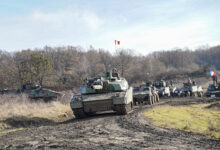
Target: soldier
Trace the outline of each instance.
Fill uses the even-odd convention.
[[[217,83],[217,76],[212,76],[214,86],[215,85],[216,87]]]
[[[119,78],[119,76],[116,68],[115,68],[113,69],[112,70],[112,77],[116,77]]]
[[[170,85],[173,86],[173,82],[174,81],[170,80]]]
[[[147,86],[152,87],[152,82],[151,81],[147,81],[146,84]]]
[[[188,80],[188,84],[191,85],[192,85],[192,82],[190,78]]]
[[[194,80],[192,83],[195,87],[196,83]]]

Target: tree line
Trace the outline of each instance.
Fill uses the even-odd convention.
[[[101,49],[96,49],[91,46],[88,50],[84,50],[83,48],[70,46],[60,47],[51,47],[45,46],[44,48],[31,50],[30,49],[14,52],[0,51],[0,90],[6,89],[14,89],[19,88],[26,83],[33,83],[38,84],[44,87],[48,87],[60,90],[69,89],[80,86],[86,77],[96,77],[103,76],[105,71],[109,71],[113,68],[117,68],[120,74],[124,77],[131,83],[137,83],[148,80],[155,80],[163,78],[176,77],[182,75],[196,75],[195,73],[201,74],[208,72],[210,68],[220,70],[220,46],[198,49],[194,51],[190,50],[184,50],[180,49],[164,51],[154,52],[146,56],[136,55],[130,49],[119,49],[113,54],[108,51]]]

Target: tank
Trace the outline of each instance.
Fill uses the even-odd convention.
[[[121,115],[125,115],[132,110],[133,102],[133,91],[132,87],[129,87],[128,83],[125,78],[118,76],[120,75],[116,72],[110,71],[112,72],[106,72],[105,77],[86,79],[84,82],[83,86],[79,89],[79,93],[73,96],[71,100],[70,101],[70,105],[76,118],[83,118],[88,116],[97,112],[109,111],[112,110],[116,112],[117,114]]]
[[[61,96],[62,96],[62,94],[58,92],[48,89],[41,88],[39,89],[31,90],[28,96],[29,96],[30,99],[42,99],[46,101],[53,100]]]
[[[20,89],[14,90],[9,90],[5,89],[2,91],[0,92],[3,94],[23,94],[21,93],[27,94],[30,99],[43,99],[44,101],[48,101],[53,100],[57,98],[62,96],[62,94],[60,93],[49,89],[43,88],[40,86],[36,84],[31,83],[27,83],[23,85]]]
[[[31,99],[43,99],[44,101],[48,101],[53,100],[63,95],[60,93],[49,89],[43,88],[41,86],[34,84],[25,84],[22,86],[22,90],[21,91],[28,94],[28,97]]]

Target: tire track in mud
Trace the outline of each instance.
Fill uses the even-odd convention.
[[[80,120],[73,119],[67,122],[58,125],[41,127],[35,128],[31,128],[1,136],[0,137],[0,149],[220,149],[220,139],[210,138],[203,135],[172,129],[167,129],[153,126],[148,119],[142,116],[142,112],[150,109],[164,105],[186,105],[194,103],[203,103],[207,101],[196,99],[183,99],[164,99],[159,103],[152,106],[145,106],[135,107],[133,112],[125,116],[118,116],[112,113],[100,114],[84,119],[78,119]]]

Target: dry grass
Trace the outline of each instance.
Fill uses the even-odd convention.
[[[216,102],[215,103],[209,104],[196,104],[188,106],[165,106],[156,108],[151,110],[144,113],[144,115],[151,118],[153,123],[153,124],[164,127],[169,128],[174,128],[183,130],[188,131],[205,134],[208,135],[218,138],[220,138],[220,110],[219,112],[220,103]]]
[[[0,132],[6,131],[6,129],[23,128],[33,126],[37,126],[51,124],[68,120],[74,117],[70,107],[69,104],[69,100],[72,96],[71,92],[66,92],[64,96],[59,100],[53,101],[46,103],[41,100],[37,101],[29,100],[26,95],[1,95],[0,98]]]

